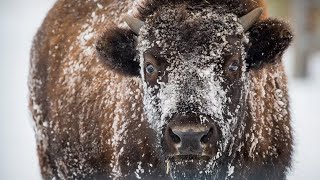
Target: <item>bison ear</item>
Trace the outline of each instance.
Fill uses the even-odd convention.
[[[284,52],[288,47],[293,39],[293,35],[292,31],[289,26],[289,25],[284,22],[274,19],[267,19],[257,23],[249,30],[249,34],[250,46],[248,52],[246,61],[249,68],[261,68],[264,64],[273,63],[282,56]]]
[[[99,39],[96,44],[96,49],[101,60],[108,66],[117,71],[126,75],[133,76],[138,76],[140,71],[139,62],[135,61],[135,58],[137,53],[135,49],[135,37],[134,33],[130,30],[115,27],[107,30]]]

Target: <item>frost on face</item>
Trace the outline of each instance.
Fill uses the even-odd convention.
[[[163,7],[160,13],[153,15],[146,19],[145,25],[141,29],[138,42],[139,57],[143,82],[144,94],[144,106],[149,123],[161,139],[161,131],[171,118],[177,114],[187,113],[186,109],[192,107],[190,112],[208,115],[218,125],[222,137],[219,143],[219,151],[216,158],[220,157],[222,152],[226,151],[237,125],[243,118],[242,108],[243,108],[247,94],[247,87],[244,58],[245,56],[244,45],[246,41],[242,26],[238,22],[238,18],[234,14],[222,12],[210,8],[185,12],[179,18],[179,9]],[[150,86],[146,79],[144,69],[146,63],[145,54],[151,49],[156,49],[157,55],[164,59],[167,65],[163,71],[163,75],[158,77],[156,85]],[[225,73],[224,58],[226,53],[231,53],[235,47],[238,50],[243,64],[240,77],[236,80],[228,81]],[[239,37],[235,42],[229,43],[228,37]],[[234,86],[237,85],[241,85],[235,91]],[[230,96],[235,92],[236,96]],[[204,117],[201,121],[207,121]],[[239,129],[243,131],[243,127]]]

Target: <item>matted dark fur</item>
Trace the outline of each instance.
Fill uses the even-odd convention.
[[[290,44],[293,38],[292,32],[289,26],[285,23],[281,21],[274,19],[268,19],[263,21],[256,24],[250,31],[250,37],[251,47],[248,52],[247,62],[250,67],[260,67],[264,63],[273,63],[277,58],[282,56],[284,51]]]
[[[240,17],[246,14],[255,8],[256,8],[260,6],[265,2],[258,0],[162,0],[164,1],[156,0],[145,0],[147,1],[143,1],[137,9],[137,11],[140,13],[136,16],[140,19],[143,20],[151,14],[152,14],[160,8],[165,5],[172,4],[187,4],[195,8],[200,8],[203,6],[222,6],[226,7],[229,11],[234,13]]]
[[[139,64],[135,47],[136,37],[123,23],[122,16],[133,8],[133,1],[123,0],[59,0],[51,10],[36,35],[31,53],[31,62],[29,78],[30,108],[35,124],[39,160],[43,179],[171,179],[166,172],[167,163],[156,144],[155,133],[146,119],[143,109],[143,95]],[[208,6],[217,7],[223,7],[225,12],[231,12],[240,17],[257,7],[264,7],[265,11],[258,22],[248,31],[249,43],[246,50],[247,71],[251,78],[249,100],[258,103],[250,105],[246,110],[247,117],[246,136],[238,137],[235,141],[236,145],[243,144],[242,148],[233,154],[240,166],[234,167],[235,171],[230,179],[266,180],[284,179],[291,165],[292,145],[292,139],[286,77],[281,60],[283,53],[293,39],[291,28],[285,22],[268,18],[264,0],[259,0],[144,0],[132,14],[144,21],[165,6],[183,4],[190,8],[200,8]],[[224,154],[224,162],[219,162],[221,170],[217,177],[225,177],[230,170],[227,163],[231,158]],[[264,138],[258,139],[251,138],[259,135]],[[279,112],[283,108],[287,113]]]
[[[99,40],[96,45],[97,50],[102,59],[107,59],[112,61],[105,61],[109,65],[115,68],[114,69],[126,74],[133,75],[139,75],[139,62],[133,60],[135,59],[136,53],[134,49],[135,47],[134,33],[130,30],[128,30],[117,28],[109,28],[103,35]]]

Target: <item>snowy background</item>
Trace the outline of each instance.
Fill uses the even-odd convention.
[[[1,97],[0,102],[0,180],[40,180],[34,135],[32,127],[31,118],[27,108],[28,103],[27,80],[29,61],[29,53],[33,37],[41,23],[47,12],[53,4],[55,0],[0,0],[0,93]],[[294,79],[292,76],[293,63],[292,62],[294,49],[290,49],[286,54],[285,59],[286,66],[290,81],[291,109],[292,113],[295,138],[295,151],[293,171],[289,174],[289,180],[299,180],[303,179],[312,180],[320,180],[320,173],[318,172],[320,161],[320,103],[320,71],[320,53],[313,55],[310,61],[309,68],[309,77],[306,79]]]

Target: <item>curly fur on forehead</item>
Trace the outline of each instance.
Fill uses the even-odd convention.
[[[184,4],[188,6],[190,8],[201,8],[209,6],[217,6],[224,7],[228,12],[233,13],[240,17],[246,14],[255,8],[264,6],[260,0],[142,0],[137,3],[136,10],[137,10],[135,16],[142,20],[145,20],[148,16],[152,14],[158,10],[163,6],[174,5]],[[266,17],[266,13],[261,16],[261,19],[264,19]]]
[[[180,10],[186,5],[178,5],[173,8],[167,6],[163,7],[161,11],[166,13],[155,13],[146,19],[145,24],[141,32],[141,36],[151,37],[154,42],[153,44],[157,44],[160,48],[170,52],[171,56],[175,52],[184,53],[188,52],[196,56],[203,56],[207,54],[222,54],[218,53],[213,53],[212,48],[221,51],[226,44],[228,44],[227,37],[231,36],[238,37],[241,39],[243,30],[242,26],[237,21],[236,15],[230,13],[226,13],[224,9],[217,9],[210,7],[199,9],[193,9],[182,11]],[[224,13],[224,17],[220,15]]]

